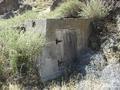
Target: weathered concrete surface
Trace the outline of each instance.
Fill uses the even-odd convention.
[[[72,63],[77,59],[77,54],[83,49],[87,48],[88,38],[90,33],[89,28],[90,20],[78,19],[79,18],[74,19],[71,18],[67,19],[46,19],[40,20],[28,21],[30,22],[25,24],[26,30],[32,29],[38,32],[41,32],[46,34],[46,38],[47,42],[46,46],[43,50],[42,54],[38,59],[38,66],[40,75],[42,80],[44,81],[52,79],[60,75],[66,71],[66,70],[70,68]]]

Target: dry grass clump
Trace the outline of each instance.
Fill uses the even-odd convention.
[[[109,85],[108,84],[103,82],[102,80],[96,79],[86,79],[88,80],[83,80],[78,82],[77,80],[70,80],[70,82],[66,83],[63,82],[59,85],[54,83],[49,86],[48,88],[44,89],[45,90],[49,90],[47,89],[52,90],[105,90],[103,89],[108,87],[105,85]]]
[[[9,90],[21,90],[23,88],[18,85],[14,85],[10,84],[9,86]]]
[[[89,79],[91,78],[79,81],[75,79],[70,79],[70,81],[68,82],[64,82],[63,80],[60,84],[60,82],[58,83],[50,82],[52,83],[48,85],[50,86],[45,87],[43,90],[100,90],[109,89],[110,87],[110,85],[109,84],[104,82],[103,80],[97,79],[93,78],[95,79]],[[8,86],[5,86],[5,84],[2,88],[2,90],[25,90],[25,88],[18,84],[8,84]],[[40,89],[36,87],[36,88],[31,89],[33,88],[30,89],[34,90],[38,90]]]
[[[25,32],[14,30],[4,30],[0,31],[0,85],[7,82],[20,82],[18,81],[22,80],[21,82],[22,84],[31,83],[31,81],[36,84],[37,82],[38,84],[39,80],[37,77],[35,66],[36,61],[35,58],[42,53],[41,52],[41,51],[45,44],[45,40],[44,33],[41,33],[35,32],[31,30]],[[10,89],[2,89],[5,90],[22,90],[24,89],[19,89],[19,85],[15,85],[11,84],[8,86],[10,87],[6,86]],[[35,80],[34,82],[32,81],[33,79]],[[22,79],[19,79],[20,78]]]
[[[17,84],[11,84],[9,83],[7,87],[7,85],[3,85],[2,88],[2,90],[24,90],[23,87]]]
[[[81,2],[80,4],[81,8],[82,11],[80,12],[79,16],[81,16],[85,18],[100,18],[104,17],[109,14],[109,11],[113,8],[114,2],[112,2],[108,3],[107,1],[99,0],[86,0],[85,2]]]
[[[104,90],[106,88],[107,90],[108,87],[107,86],[108,84],[103,82],[102,80],[96,79],[94,80],[85,80],[80,82],[80,84],[79,84],[77,89],[75,90]]]

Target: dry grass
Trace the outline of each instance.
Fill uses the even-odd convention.
[[[69,80],[71,81],[67,83],[63,82],[62,83],[58,85],[57,83],[52,83],[47,87],[46,87],[42,90],[105,90],[106,87],[107,89],[108,84],[107,83],[103,83],[101,80],[97,79],[89,79],[87,80],[83,80],[79,82],[74,80]],[[7,86],[3,86],[2,90],[25,90],[23,87],[17,84],[10,84]],[[39,88],[37,89],[31,89],[34,90],[39,90]]]
[[[107,83],[103,80],[99,78],[95,78],[94,76],[92,77],[87,77],[85,76],[84,78],[78,75],[73,75],[68,79],[70,80],[68,80],[61,78],[63,80],[56,80],[48,82],[45,84],[44,85],[44,89],[41,90],[105,90],[112,87],[113,86],[109,86],[111,85]],[[6,87],[11,89],[8,89],[7,90],[25,90],[25,87],[22,86],[17,84],[8,84],[8,86],[6,86]],[[31,87],[31,90],[40,90],[40,88],[38,88],[35,86],[36,87]],[[11,88],[18,88],[19,89],[14,89]],[[6,89],[4,89],[2,90],[6,90]],[[3,86],[4,88],[5,86]]]
[[[9,90],[21,90],[23,88],[18,85],[14,85],[10,84],[9,86]]]
[[[4,85],[3,84],[2,90],[25,90],[22,88],[23,87],[17,84],[9,84],[8,86]]]
[[[100,18],[104,17],[109,14],[109,12],[113,7],[113,2],[108,3],[108,2],[101,0],[86,0],[86,4],[85,2],[81,2],[80,7],[81,5],[81,10],[83,11],[80,12],[80,16],[84,17],[85,18]]]
[[[50,89],[48,90],[104,90],[104,88],[108,88],[106,86],[107,84],[102,82],[101,80],[97,79],[89,79],[87,80],[83,80],[79,82],[77,82],[73,80],[68,83],[64,83],[63,81],[62,85],[53,84],[50,86],[49,87],[49,88],[44,89],[46,90]]]
[[[38,55],[38,53],[39,55],[42,48],[45,44],[45,39],[44,34],[33,32],[35,31],[29,30],[31,31],[21,32],[19,34],[19,31],[13,30],[4,30],[0,31],[0,32],[0,46],[3,46],[0,48],[1,50],[0,52],[3,56],[5,56],[3,57],[1,57],[2,61],[6,63],[6,61],[8,61],[10,66],[11,67],[13,71],[18,72],[18,68],[19,66],[21,67],[23,63],[27,66],[27,65],[30,66],[30,61],[32,65],[33,63],[31,59]],[[1,67],[3,64],[4,69],[8,68],[7,67],[4,63],[0,65]],[[6,58],[5,59],[4,61],[4,57]]]

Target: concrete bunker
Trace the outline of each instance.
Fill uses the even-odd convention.
[[[39,56],[37,61],[38,66],[39,74],[42,80],[45,81],[53,79],[57,77],[63,73],[64,73],[65,70],[72,65],[72,64],[77,58],[77,57],[81,51],[83,49],[87,48],[88,39],[90,32],[89,28],[90,20],[86,19],[72,18],[65,18],[63,19],[46,19],[30,21],[26,23],[25,24],[26,30],[32,29],[40,33],[45,33],[47,42],[46,42],[47,44],[43,50],[42,53],[43,54]]]

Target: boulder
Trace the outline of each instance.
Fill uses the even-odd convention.
[[[61,0],[53,0],[53,2],[50,8],[51,10],[52,11],[56,9],[57,6],[58,8],[59,4],[63,1]]]
[[[0,15],[2,15],[7,12],[9,11],[16,10],[20,7],[19,6],[18,0],[0,0]]]
[[[106,58],[109,64],[114,63],[119,63],[120,61],[120,35],[119,35],[120,33],[117,28],[116,30],[113,31],[115,32],[109,32],[107,36],[106,35],[106,40],[104,42],[101,46],[101,47]]]
[[[0,15],[0,19],[8,19],[15,16],[14,12],[10,11],[8,12],[7,12],[2,15]]]
[[[28,4],[21,4],[18,10],[17,9],[17,13],[21,14],[28,10],[32,10],[32,6]]]
[[[104,80],[105,83],[109,83],[108,84],[110,88],[114,87],[118,87],[120,90],[120,64],[111,64],[107,66],[106,66],[102,72],[101,79]],[[110,90],[112,90],[111,88]]]
[[[90,64],[88,65],[86,65],[85,70],[87,78],[88,77],[93,76],[97,77],[96,78],[101,76],[101,72],[104,68],[106,65],[106,60],[105,60],[103,55],[101,53],[97,53],[93,55],[90,57]]]

